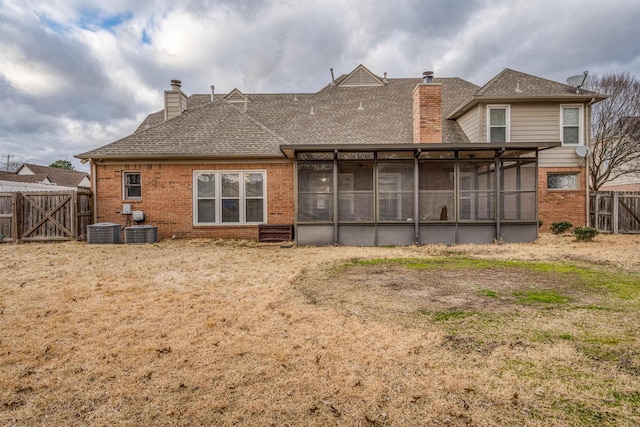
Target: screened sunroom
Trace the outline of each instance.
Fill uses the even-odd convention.
[[[537,187],[538,151],[559,145],[555,143],[521,144],[466,143],[462,144],[423,144],[355,145],[285,145],[280,147],[287,157],[296,159],[296,240],[298,245],[355,245],[359,246],[429,244],[487,243],[495,241],[526,242],[536,240],[538,233]]]

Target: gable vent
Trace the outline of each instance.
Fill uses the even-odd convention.
[[[232,103],[244,103],[250,101],[250,100],[247,96],[237,89],[235,89],[232,91],[224,98],[227,102]]]
[[[363,66],[359,66],[348,76],[345,79],[340,85],[344,87],[361,86],[384,86],[384,84],[379,78],[369,71]]]

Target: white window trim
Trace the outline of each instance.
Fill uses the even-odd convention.
[[[505,109],[505,119],[506,123],[505,135],[505,142],[511,142],[510,115],[510,104],[488,104],[486,110],[486,142],[491,142],[490,133],[491,129],[490,118],[490,111],[493,109]]]
[[[142,175],[140,171],[123,171],[122,174],[122,199],[125,200],[141,200],[142,198]],[[127,197],[127,183],[126,176],[129,174],[138,174],[140,177],[140,193],[141,193],[140,197]]]
[[[223,226],[246,225],[254,225],[266,223],[267,211],[267,172],[263,169],[250,170],[193,170],[192,184],[193,204],[192,208],[193,214],[193,226]],[[221,174],[231,174],[235,173],[240,174],[239,199],[240,203],[239,210],[239,222],[222,222],[222,187]],[[253,174],[260,173],[263,175],[263,216],[262,221],[252,222],[247,222],[245,217],[246,211],[246,201],[244,180],[245,174]],[[198,222],[198,200],[197,188],[198,174],[211,174],[215,175],[215,222]]]
[[[584,145],[584,104],[560,104],[560,139],[563,146],[574,147]],[[578,140],[578,144],[565,144],[564,139],[564,134],[563,111],[566,108],[579,108]]]

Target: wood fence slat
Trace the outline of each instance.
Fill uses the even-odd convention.
[[[599,231],[607,233],[623,233],[627,234],[636,233],[640,233],[640,192],[629,192],[623,191],[619,192],[599,191],[591,193],[590,208],[590,216],[591,226],[597,228]]]
[[[16,235],[15,228],[16,222],[14,210],[15,204],[15,194],[11,193],[2,193],[0,196],[0,234],[3,236],[0,240],[1,241],[7,242],[15,240]]]
[[[628,213],[639,225],[640,223],[640,219],[631,209],[624,201],[625,200],[621,199],[620,198],[619,203]]]
[[[44,203],[45,207],[41,207],[38,202],[41,201],[41,196],[34,199],[28,195],[24,195],[24,200],[28,203],[30,207],[34,207],[41,215],[39,220],[29,229],[23,233],[23,239],[27,238],[36,231],[44,224],[44,235],[46,236],[57,235],[57,228],[69,237],[71,238],[75,237],[73,232],[62,224],[53,216],[64,207],[73,199],[72,195],[68,195],[59,203],[51,198],[45,197]],[[68,222],[73,216],[72,214],[71,218],[67,218]],[[43,233],[42,229],[38,232]],[[53,205],[53,209],[49,207]],[[51,224],[55,225],[52,228]]]
[[[66,191],[68,192],[30,192],[0,193],[0,234],[6,235],[1,241],[59,241],[79,239],[85,239],[87,226],[91,224],[93,216],[91,192],[80,191],[76,192]]]

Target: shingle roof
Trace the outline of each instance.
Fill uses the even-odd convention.
[[[601,100],[607,97],[597,93],[582,89],[577,92],[575,87],[506,68],[478,90],[461,103],[458,107],[451,111],[445,117],[454,118],[478,103],[494,100],[509,100],[554,99],[570,101],[579,101],[594,98]]]
[[[598,95],[597,93],[581,89],[580,93],[576,93],[576,88],[571,86],[546,79],[521,72],[506,68],[486,84],[475,94],[476,96],[497,97],[557,97],[566,96],[581,97]]]
[[[279,145],[285,141],[249,115],[220,99],[198,108],[187,110],[181,115],[145,129],[80,156],[84,156],[93,158],[119,156],[126,157],[183,156],[187,157],[225,155],[235,156],[246,155],[263,155],[280,156]]]
[[[278,147],[282,144],[410,144],[413,138],[412,93],[422,79],[416,78],[378,79],[386,84],[379,86],[340,86],[353,72],[339,77],[316,93],[264,94],[244,94],[251,102],[230,103],[225,98],[229,95],[217,94],[212,98],[210,94],[198,94],[188,97],[187,110],[179,116],[165,121],[163,111],[150,114],[133,134],[107,145],[76,156],[80,158],[225,157],[264,156],[283,156]],[[443,143],[470,142],[457,122],[446,118],[459,113],[482,98],[500,97],[571,96],[575,88],[512,70],[506,69],[484,86],[480,87],[459,78],[435,78],[434,83],[442,83]]]
[[[25,175],[20,175],[14,172],[0,171],[0,180],[6,181],[26,183],[40,183],[49,177],[45,174]]]
[[[20,166],[20,169],[27,167],[34,174],[21,174],[14,172],[0,172],[0,180],[28,183],[41,183],[48,179],[51,182],[57,185],[67,187],[78,187],[81,182],[86,178],[90,178],[88,173],[77,171],[25,163]]]

